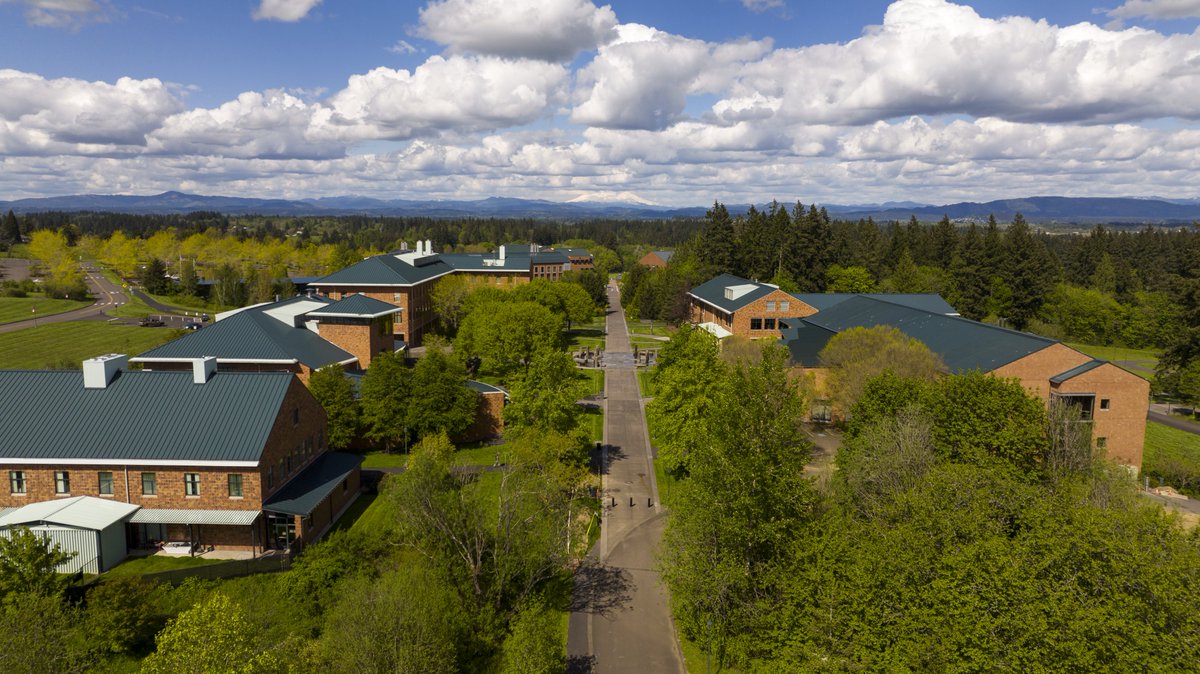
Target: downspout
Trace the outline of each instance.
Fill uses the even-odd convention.
[[[129,481],[129,474],[128,467],[127,463],[124,467],[124,471],[126,495],[126,502],[131,504],[131,499]]]

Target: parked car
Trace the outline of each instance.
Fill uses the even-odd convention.
[[[141,320],[139,324],[142,327],[162,327],[166,324],[161,320],[156,318],[146,317]]]

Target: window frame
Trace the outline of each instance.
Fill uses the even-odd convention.
[[[766,301],[766,312],[776,312],[776,301]]]
[[[1099,411],[1109,411],[1111,408],[1111,398],[1099,398]]]
[[[142,496],[157,496],[157,476],[156,472],[141,472],[141,492]]]
[[[110,471],[98,471],[97,476],[98,494],[102,496],[114,496],[114,484],[113,473]],[[104,489],[107,485],[107,491]]]
[[[184,473],[185,497],[198,497],[201,495],[200,486],[200,474],[194,472]]]
[[[70,476],[70,471],[62,470],[60,471],[54,471],[55,487],[55,495],[67,495],[71,493]]]
[[[28,495],[28,486],[27,479],[25,475],[25,471],[18,470],[9,471],[10,495]]]
[[[230,473],[227,480],[228,492],[229,498],[244,498],[244,479],[242,474],[238,473]],[[236,484],[236,494],[235,491],[235,482]]]
[[[750,330],[763,330],[763,318],[750,318]]]

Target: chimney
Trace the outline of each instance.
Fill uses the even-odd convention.
[[[417,240],[416,245],[415,252],[418,257],[424,255],[423,248],[423,243],[421,240]]]
[[[408,245],[406,241],[402,241],[400,246],[400,250],[403,252],[407,252],[408,250]]]
[[[210,380],[217,370],[217,361],[216,357],[208,356],[192,359],[193,381],[196,384],[205,384]]]
[[[503,262],[506,258],[506,248],[503,244],[499,248],[499,260]]]
[[[432,241],[427,239],[425,242],[425,255],[432,255]]]
[[[83,361],[84,389],[105,389],[111,383],[118,372],[128,367],[128,360],[125,354],[108,354]]]

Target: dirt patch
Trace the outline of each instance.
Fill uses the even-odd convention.
[[[0,258],[0,277],[4,280],[9,280],[20,281],[30,277],[30,269],[32,265],[32,261],[27,259],[13,258]]]

